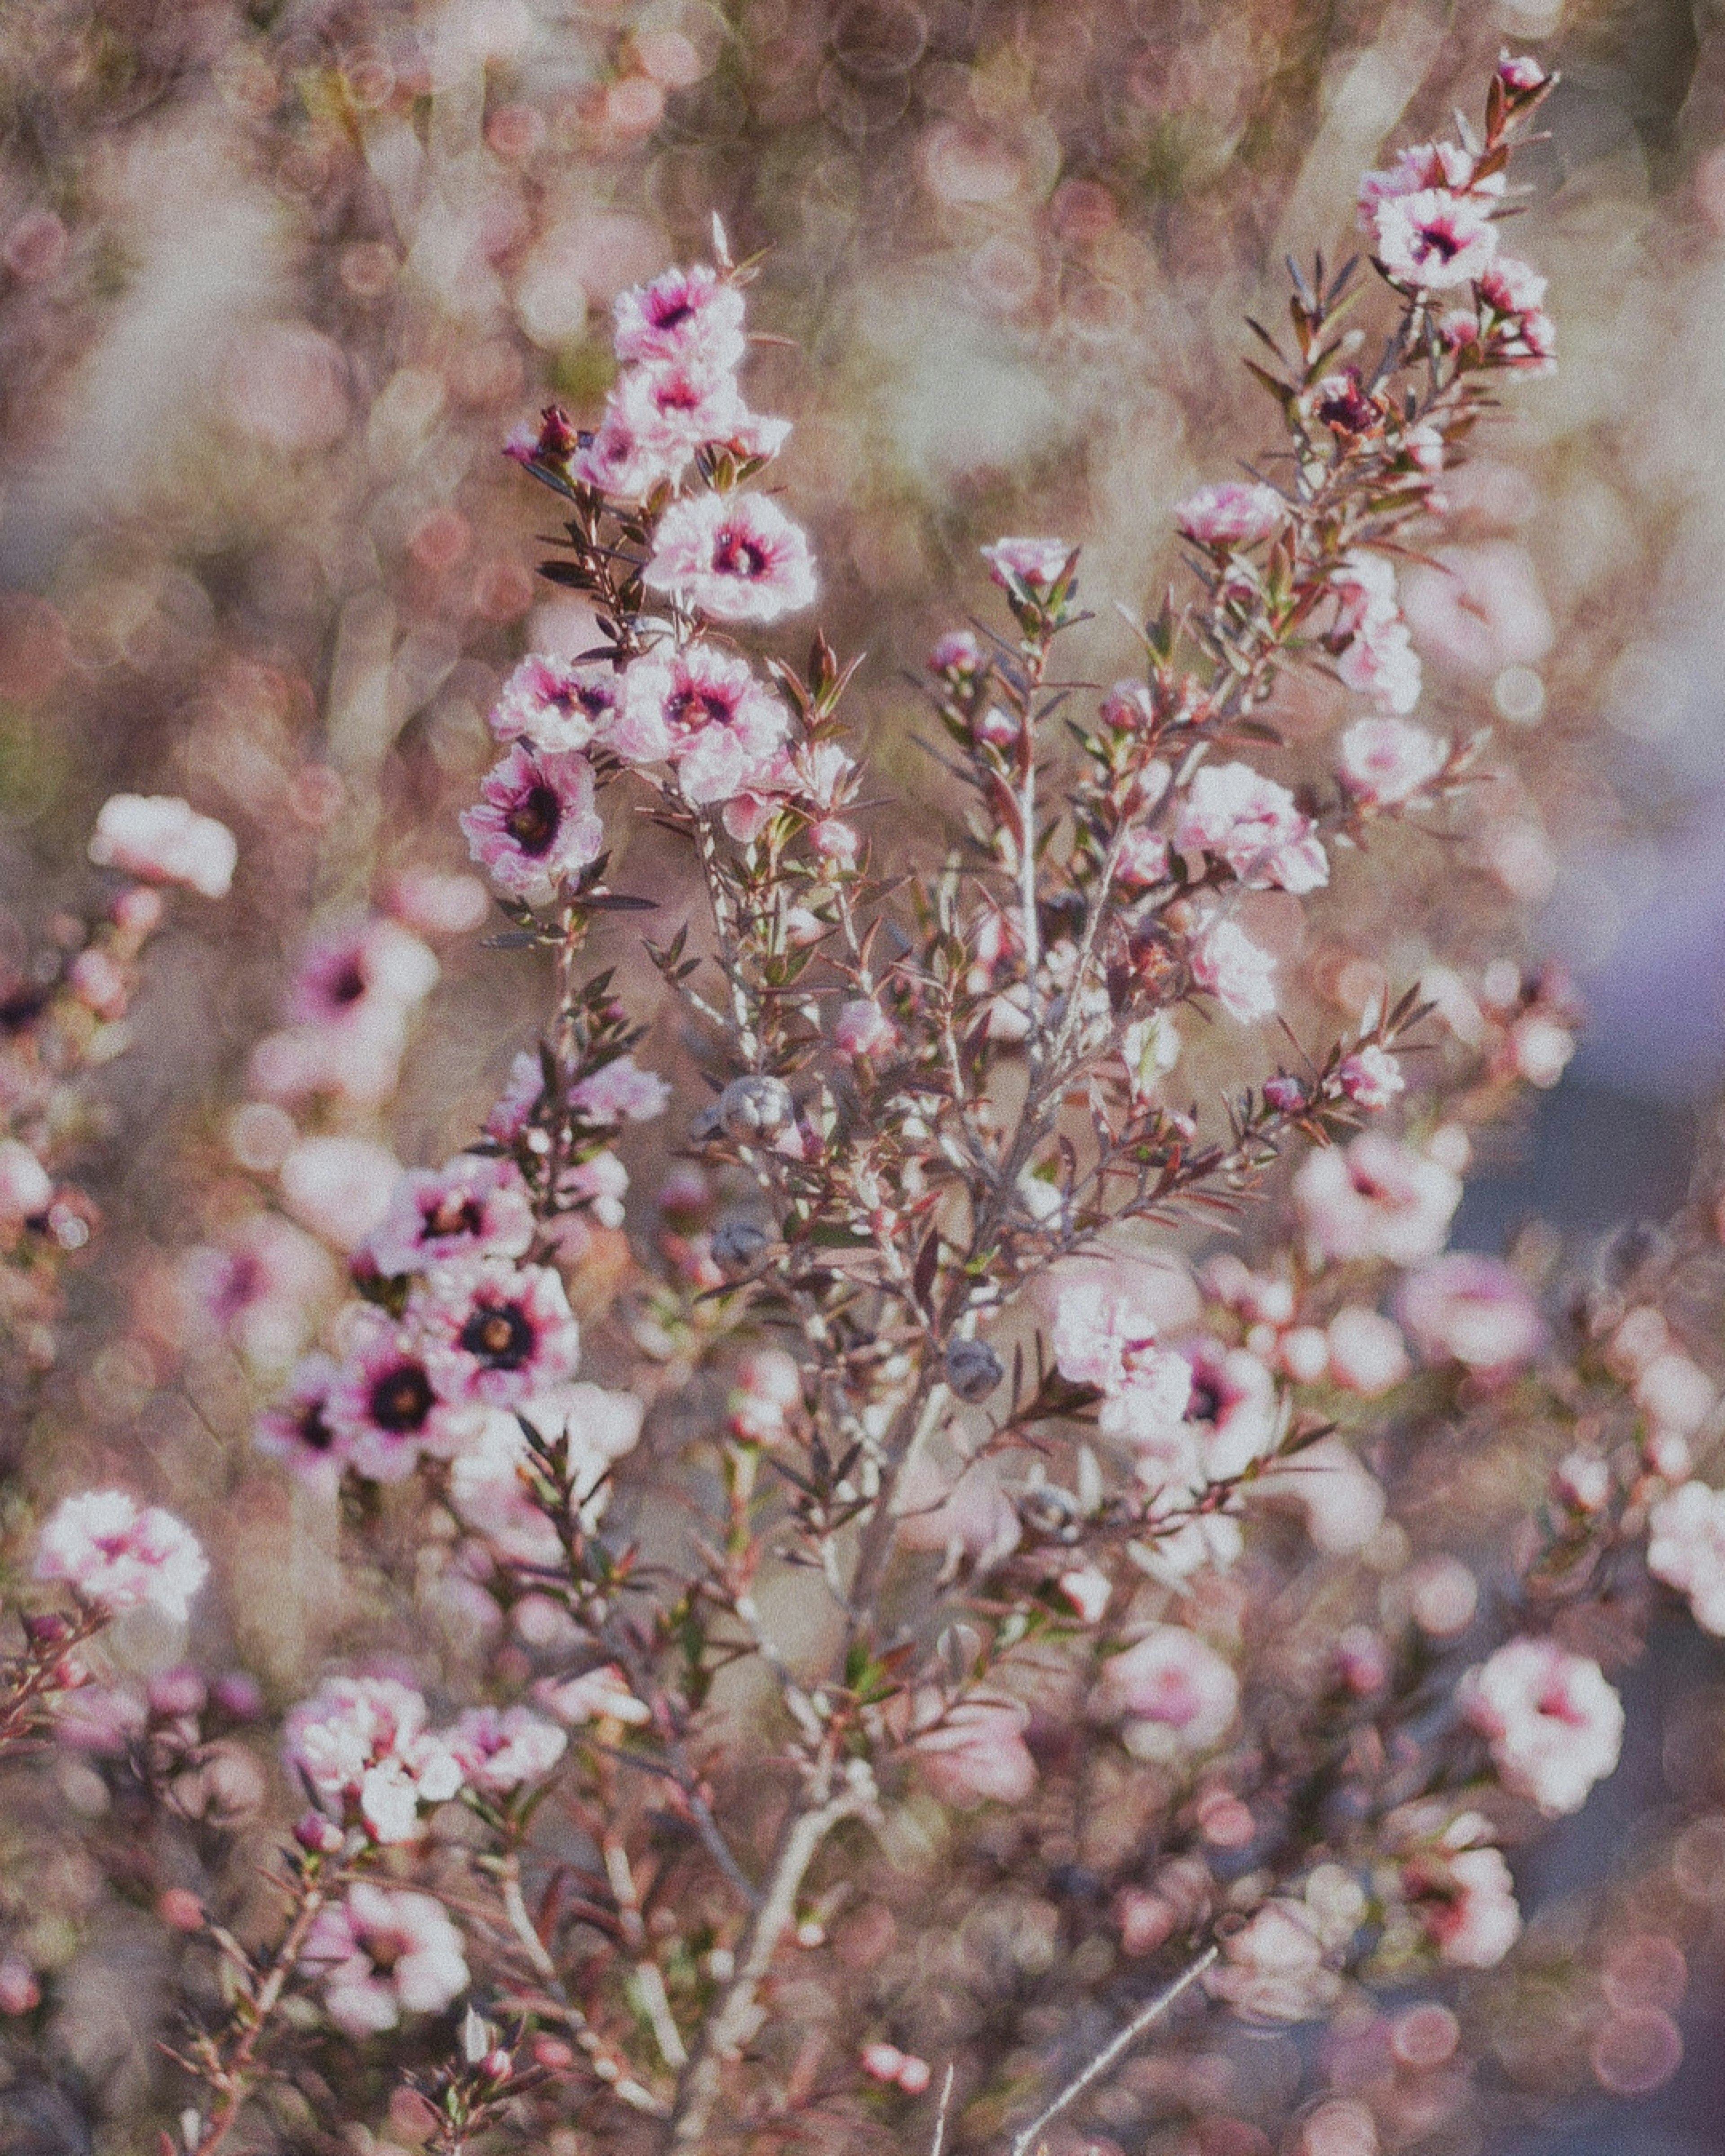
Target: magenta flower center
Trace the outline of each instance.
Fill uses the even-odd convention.
[[[296,1438],[309,1450],[321,1454],[330,1450],[335,1441],[334,1434],[325,1418],[322,1402],[316,1401],[306,1404],[295,1424]]]
[[[750,536],[729,526],[722,526],[715,536],[711,567],[715,573],[752,578],[761,577],[769,565],[767,550]]]
[[[461,1235],[478,1236],[484,1231],[483,1208],[470,1194],[456,1193],[444,1196],[424,1213],[424,1229],[428,1235],[444,1237]]]

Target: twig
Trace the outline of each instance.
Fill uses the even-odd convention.
[[[1100,2078],[1204,1975],[1219,1957],[1219,1948],[1213,1943],[1164,1990],[1147,2004],[1131,2021],[1065,2086],[1039,2116],[1016,2137],[1012,2144],[1009,2156],[1029,2156],[1040,2135],[1074,2100]]]
[[[950,2104],[955,2078],[955,2066],[949,2063],[944,2076],[930,2153],[930,2156],[942,2156]]]

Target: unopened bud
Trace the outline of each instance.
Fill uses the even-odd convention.
[[[295,1838],[308,1853],[322,1856],[337,1855],[343,1846],[344,1836],[336,1824],[321,1813],[311,1811],[301,1816],[295,1829]]]
[[[712,1233],[711,1250],[714,1261],[728,1277],[741,1277],[752,1270],[759,1262],[771,1240],[766,1229],[752,1219],[733,1216],[720,1220]]]
[[[1001,1359],[991,1345],[981,1340],[957,1338],[949,1344],[945,1359],[947,1381],[959,1399],[975,1404],[990,1396],[1005,1374]]]
[[[512,2059],[509,2051],[498,2046],[488,2052],[480,2063],[480,2071],[486,2079],[495,2083],[502,2083],[509,2078],[512,2070]]]
[[[720,1123],[726,1134],[739,1143],[773,1137],[794,1118],[794,1102],[788,1087],[779,1080],[768,1076],[746,1076],[732,1081],[720,1096],[717,1106]]]

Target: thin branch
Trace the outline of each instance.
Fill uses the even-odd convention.
[[[1013,2142],[1009,2156],[1028,2156],[1042,2133],[1076,2098],[1106,2074],[1175,2003],[1208,1971],[1219,1957],[1219,1947],[1212,1943],[1168,1987],[1147,2003],[1131,2021],[1072,2078],[1029,2125],[1024,2128]]]

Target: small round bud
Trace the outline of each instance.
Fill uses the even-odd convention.
[[[1304,1082],[1283,1072],[1265,1081],[1263,1090],[1266,1098],[1275,1109],[1284,1114],[1296,1114],[1306,1107],[1309,1098],[1308,1091]]]
[[[69,1636],[71,1628],[69,1623],[64,1616],[55,1613],[46,1612],[23,1615],[22,1623],[27,1638],[33,1645],[44,1647],[58,1645]]]
[[[768,1231],[754,1220],[746,1217],[731,1216],[719,1221],[713,1232],[711,1247],[714,1261],[727,1276],[735,1278],[747,1275],[759,1262],[771,1241]]]
[[[512,2059],[509,2051],[500,2046],[487,2052],[480,2063],[480,2071],[490,2082],[501,2084],[508,2079],[512,2071]]]
[[[951,1342],[945,1355],[946,1380],[959,1399],[973,1404],[986,1399],[995,1390],[1004,1373],[1004,1366],[996,1351],[985,1341],[960,1338]]]
[[[303,1849],[312,1855],[331,1856],[338,1854],[343,1846],[344,1836],[336,1824],[321,1814],[312,1811],[303,1815],[295,1828],[295,1837]]]
[[[794,1119],[794,1103],[788,1089],[780,1080],[766,1076],[746,1076],[732,1081],[720,1096],[717,1106],[720,1123],[726,1134],[739,1144],[773,1137]]]

